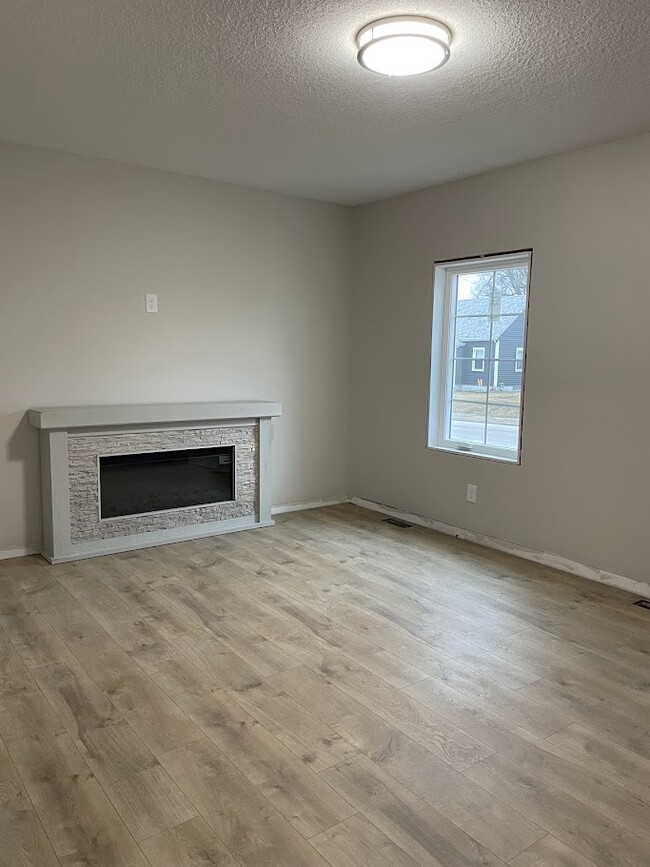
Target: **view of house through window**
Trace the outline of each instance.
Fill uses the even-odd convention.
[[[527,305],[531,252],[519,253],[437,264],[435,269],[434,312],[429,431],[429,446],[511,460],[519,459],[525,355]]]

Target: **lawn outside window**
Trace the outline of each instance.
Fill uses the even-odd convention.
[[[520,462],[529,288],[532,250],[437,263],[434,270],[434,290],[428,447],[516,463]]]

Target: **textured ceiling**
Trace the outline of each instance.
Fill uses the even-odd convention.
[[[0,0],[0,138],[146,165],[332,201],[358,203],[547,154],[650,129],[650,20],[648,0],[438,0],[421,4],[389,0]],[[449,25],[453,33],[451,61],[440,71],[410,79],[390,79],[364,71],[356,64],[354,36],[359,27],[375,17],[402,12],[434,14]]]

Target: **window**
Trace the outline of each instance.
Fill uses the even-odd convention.
[[[515,462],[519,462],[522,420],[528,296],[532,250],[514,253],[440,263],[435,265],[428,446],[434,448]]]
[[[523,347],[517,347],[515,351],[515,364],[514,368],[516,372],[523,372],[523,362],[524,352]]]
[[[484,372],[485,368],[485,357],[486,351],[484,347],[474,347],[472,350],[472,372]]]

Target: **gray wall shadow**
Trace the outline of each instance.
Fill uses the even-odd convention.
[[[7,515],[7,523],[10,527],[12,522],[9,516],[17,510],[22,511],[24,505],[22,539],[15,539],[15,547],[35,548],[40,551],[42,536],[40,459],[39,438],[38,431],[29,424],[27,412],[0,417],[0,429],[4,428],[9,434],[7,442],[7,458],[9,462],[20,462],[22,466],[22,486],[23,504],[6,484],[1,486],[5,489],[0,495],[0,500]]]

